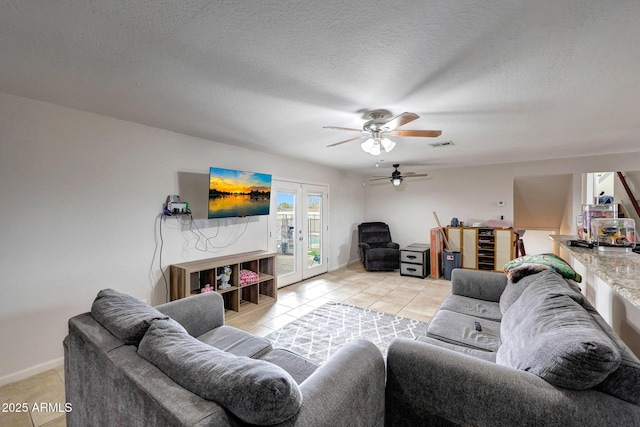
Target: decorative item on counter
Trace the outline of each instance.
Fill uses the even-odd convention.
[[[603,218],[597,219],[593,218],[591,222],[591,238],[593,243],[600,250],[615,250],[630,251],[636,246],[635,227],[635,220],[628,218]]]
[[[223,272],[215,278],[220,281],[219,289],[225,289],[231,287],[230,283],[232,271],[230,266],[224,266],[223,268]]]
[[[583,228],[586,232],[584,240],[595,243],[595,238],[592,234],[591,222],[593,219],[606,218],[610,218],[614,219],[618,217],[618,204],[613,204],[591,205],[587,204],[583,206]]]
[[[240,287],[255,283],[258,281],[259,277],[258,273],[254,272],[250,270],[242,269],[239,273],[239,285]]]
[[[451,226],[453,227],[457,227],[461,224],[460,223],[457,217],[453,217],[451,220]]]
[[[213,286],[210,285],[212,284],[207,284],[201,289],[201,293],[214,292],[215,290]]]
[[[584,224],[584,218],[582,214],[577,216],[576,221],[576,228],[579,241],[580,240],[585,240],[586,242],[587,231]]]

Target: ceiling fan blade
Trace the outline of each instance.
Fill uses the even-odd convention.
[[[411,122],[419,118],[419,116],[414,113],[405,112],[393,118],[386,122],[383,126],[391,130],[395,129],[401,126]]]
[[[442,134],[442,130],[398,130],[394,131],[389,131],[389,135],[393,136],[406,137],[437,137]]]
[[[370,181],[387,180],[391,179],[393,177],[376,177],[378,178],[374,178],[370,179]]]
[[[362,136],[357,136],[359,137],[352,138],[338,142],[333,144],[327,145],[327,147],[331,147],[346,143],[360,139],[362,139]]]
[[[362,129],[349,128],[332,126],[323,126],[323,128],[328,129],[340,130],[349,131],[362,132]]]
[[[407,172],[403,177],[407,178],[414,177],[419,177],[428,176],[428,174],[427,173],[419,174],[411,172]]]

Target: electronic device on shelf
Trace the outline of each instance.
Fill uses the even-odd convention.
[[[164,213],[168,215],[189,214],[190,212],[188,202],[182,202],[179,195],[168,195],[166,205]]]

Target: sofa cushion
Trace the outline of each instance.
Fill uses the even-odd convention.
[[[284,422],[298,412],[302,403],[302,395],[296,383],[291,376],[279,367],[268,362],[244,357],[238,357],[208,345],[189,335],[183,327],[171,319],[154,321],[139,344],[138,353],[144,358],[155,365],[174,381],[183,387],[206,399],[214,401],[232,413],[242,421],[253,424],[268,425]]]
[[[640,405],[640,361],[630,349],[605,321],[589,302],[585,300],[582,305],[600,327],[618,347],[621,355],[621,362],[618,368],[613,372],[602,382],[594,388],[598,390],[616,397],[636,405]]]
[[[496,363],[530,372],[544,379],[555,386],[577,390],[581,390],[593,387],[601,382],[620,365],[620,354],[617,347],[595,322],[583,307],[572,298],[563,279],[555,273],[540,274],[545,279],[544,283],[532,283],[523,291],[521,296],[503,315],[501,326],[502,344],[496,355]]]
[[[485,351],[447,342],[425,336],[419,336],[415,340],[435,346],[452,350],[465,355],[471,356],[475,358],[495,363],[496,357],[496,352]]]
[[[459,295],[449,295],[444,299],[439,308],[441,310],[446,310],[490,320],[500,321],[502,315],[499,304],[491,301],[486,301]]]
[[[427,336],[436,339],[454,344],[487,351],[497,351],[500,345],[500,322],[493,321],[446,310],[439,310],[431,320],[427,329]],[[481,331],[476,330],[474,322],[478,322],[481,327]]]
[[[260,356],[259,359],[272,363],[280,367],[290,374],[297,384],[301,384],[303,382],[318,369],[319,365],[304,357],[286,349],[275,349]]]
[[[211,330],[197,337],[197,339],[207,344],[237,356],[244,356],[254,358],[258,358],[272,349],[271,343],[267,340],[263,338],[255,336],[251,334],[231,326],[224,325]]]
[[[563,280],[559,281],[554,278],[549,280],[549,278],[558,274],[550,270],[545,270],[536,274],[527,276],[516,282],[508,281],[499,301],[501,311],[503,315],[508,309],[521,295],[529,285],[538,286],[545,286],[550,280],[554,285],[554,291],[558,292],[562,289],[566,290],[568,295],[578,303],[582,303],[584,298],[580,291],[567,280]]]
[[[469,270],[461,268],[455,268],[451,273],[451,294],[464,296],[486,301],[498,302],[501,295],[507,283],[507,279],[506,275],[493,271],[473,270]]]
[[[95,320],[99,322],[102,326],[126,344],[133,345],[138,345],[153,320],[170,318],[144,302],[132,296],[124,294],[112,289],[104,289],[99,292],[91,307],[91,314]]]
[[[551,253],[546,254],[530,255],[514,259],[505,264],[504,271],[510,281],[515,283],[524,277],[535,274],[545,270],[552,270],[562,275],[564,278],[573,280],[577,282],[581,282],[581,275],[576,272],[572,267],[561,258],[556,255]]]
[[[224,324],[224,304],[222,294],[215,292],[207,292],[194,295],[188,298],[181,298],[156,306],[159,311],[180,323],[187,331],[192,336],[197,337]]]

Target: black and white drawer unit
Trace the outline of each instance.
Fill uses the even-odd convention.
[[[411,276],[425,278],[430,272],[430,244],[423,244],[415,243],[401,249],[400,256],[400,274],[403,276]]]

